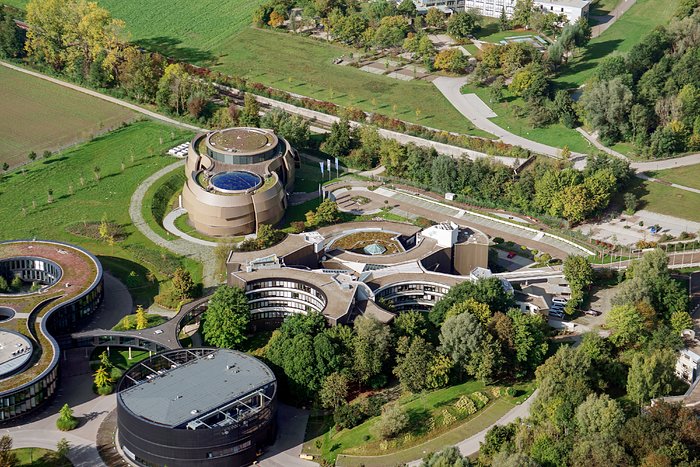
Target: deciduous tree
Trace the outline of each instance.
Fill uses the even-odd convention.
[[[248,301],[244,291],[240,288],[223,285],[216,289],[209,302],[207,310],[204,314],[203,334],[209,344],[222,348],[233,348],[244,342],[250,315]]]

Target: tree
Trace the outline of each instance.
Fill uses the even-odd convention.
[[[401,14],[407,17],[412,18],[416,16],[416,7],[413,0],[402,0],[397,7],[397,11]]]
[[[459,12],[451,15],[447,23],[447,33],[456,39],[461,40],[465,39],[472,34],[475,30],[479,28],[478,19],[475,15],[468,11],[464,12]]]
[[[36,160],[37,156],[37,154],[33,151],[31,151],[28,156],[31,162],[32,161]]]
[[[87,77],[94,62],[109,74],[117,60],[119,49],[119,39],[124,23],[111,17],[109,11],[98,6],[96,2],[90,2],[75,0],[31,0],[26,7],[26,22],[32,25],[27,34],[25,48],[29,56],[33,59],[47,64],[57,71],[66,69],[82,78]]]
[[[354,342],[354,360],[353,364],[355,373],[359,381],[363,383],[368,382],[372,377],[381,373],[383,365],[388,356],[388,351],[391,340],[390,331],[388,326],[382,324],[373,318],[367,317],[363,315],[357,318],[354,323],[354,327],[356,335]]]
[[[335,122],[331,125],[330,133],[326,137],[325,141],[321,144],[321,150],[333,157],[342,157],[347,155],[352,148],[352,142],[353,134],[348,120],[344,118],[339,121]]]
[[[340,219],[337,203],[329,198],[327,198],[318,206],[315,212],[313,212],[309,219],[309,216],[307,212],[307,221],[310,226],[322,226],[332,224],[336,222]]]
[[[637,197],[634,193],[628,192],[623,195],[625,209],[625,213],[629,215],[633,215],[636,211],[638,203]]]
[[[73,414],[73,411],[68,404],[64,404],[59,412],[59,416],[56,422],[57,428],[62,431],[69,431],[77,427],[78,423],[79,423],[77,419]]]
[[[426,318],[425,313],[413,310],[411,310],[398,314],[392,323],[394,334],[398,337],[402,337],[404,336],[409,338],[418,337],[425,337],[428,332],[429,323]]]
[[[309,122],[298,115],[292,115],[280,109],[275,109],[263,115],[260,121],[260,126],[264,128],[269,128],[274,130],[276,134],[280,135],[289,142],[292,147],[299,148],[303,148],[308,147],[310,136]]]
[[[671,328],[676,334],[680,334],[684,330],[689,329],[693,329],[694,323],[692,317],[685,311],[680,310],[675,312],[671,315],[670,322]]]
[[[510,27],[510,23],[507,17],[506,12],[504,7],[502,7],[501,10],[499,17],[499,30],[501,31],[505,31],[509,29]]]
[[[516,423],[510,423],[506,425],[493,425],[488,431],[485,436],[484,441],[480,443],[479,456],[479,461],[485,465],[491,465],[493,457],[500,452],[509,451],[514,451],[514,440],[517,428]]]
[[[173,111],[178,114],[184,113],[186,107],[186,103],[192,90],[191,78],[182,64],[176,63],[172,63],[166,67],[161,77],[158,82],[158,88],[156,94],[156,102],[161,107]]]
[[[636,354],[633,359],[629,370],[627,384],[627,392],[630,399],[640,405],[647,404],[651,399],[669,394],[672,389],[672,384],[675,378],[674,371],[676,359],[676,354],[671,350],[656,350],[649,354]]]
[[[630,113],[634,100],[632,91],[623,81],[621,77],[617,77],[609,81],[597,81],[587,86],[581,98],[582,107],[591,126],[600,133],[601,140],[606,144],[613,143],[629,135],[631,130],[627,117]]]
[[[105,388],[111,386],[112,380],[109,375],[106,368],[102,366],[99,366],[94,375],[94,382],[95,386],[99,389]]]
[[[244,99],[244,105],[240,115],[239,122],[240,126],[256,127],[260,127],[260,107],[254,95],[250,93],[246,93]]]
[[[203,334],[208,344],[221,348],[233,348],[245,341],[245,336],[250,319],[248,300],[243,290],[239,288],[223,285],[217,288],[209,302],[207,310],[204,314]]]
[[[590,263],[587,258],[579,255],[570,255],[564,260],[563,269],[564,275],[572,290],[572,296],[567,304],[566,313],[572,313],[580,305],[585,293],[593,282],[593,270]]]
[[[109,356],[106,351],[104,351],[99,355],[100,365],[103,367],[108,371],[110,371],[113,367],[113,363],[109,360]]]
[[[515,309],[507,312],[507,317],[511,319],[513,332],[513,343],[517,368],[517,374],[524,375],[535,370],[538,366],[544,362],[549,346],[547,336],[547,324],[545,319],[540,314],[534,315],[525,314]]]
[[[611,342],[617,347],[623,348],[631,346],[634,344],[643,344],[648,336],[645,320],[634,305],[630,304],[619,305],[612,308],[609,313],[607,321],[607,325],[612,331],[610,338]]]
[[[462,369],[466,370],[468,374],[474,374],[478,371],[479,367],[481,353],[486,338],[484,329],[477,318],[469,313],[464,313],[448,319],[443,323],[439,337],[440,345],[440,351],[451,358],[455,364]]]
[[[457,177],[457,166],[455,160],[446,155],[441,155],[434,159],[431,167],[432,185],[437,191],[444,192],[453,192],[456,185]]]
[[[437,69],[458,73],[463,72],[467,65],[467,60],[459,49],[454,48],[452,49],[445,49],[440,51],[435,58],[434,67]]]
[[[530,63],[516,72],[509,87],[510,91],[517,95],[522,97],[527,100],[531,100],[539,98],[547,94],[549,85],[545,72],[542,66],[536,63]]]
[[[136,317],[136,330],[140,330],[145,329],[149,327],[148,318],[147,314],[142,305],[138,305],[135,313]]]
[[[320,390],[319,395],[322,406],[334,410],[346,403],[348,395],[348,389],[349,381],[346,375],[339,373],[331,373],[324,381]]]
[[[429,372],[432,363],[435,350],[430,344],[420,337],[414,337],[411,341],[410,345],[404,355],[397,357],[397,364],[393,371],[394,375],[398,377],[400,382],[404,389],[410,392],[416,393],[426,389],[429,387],[426,376]]]
[[[470,297],[465,300],[465,301],[457,303],[451,307],[445,315],[445,320],[463,313],[470,313],[476,317],[480,321],[482,325],[486,325],[490,320],[492,313],[487,304],[477,302],[474,298]]]
[[[57,442],[56,446],[56,450],[57,454],[61,457],[67,457],[67,456],[70,451],[71,445],[69,441],[64,438],[62,438]],[[4,465],[1,461],[0,465]]]
[[[384,407],[381,416],[371,429],[373,434],[380,439],[384,440],[394,438],[408,427],[409,419],[406,409],[400,403],[392,403]]]
[[[191,275],[185,268],[178,267],[173,274],[172,285],[174,291],[177,298],[181,300],[189,299],[193,297],[194,285]]]
[[[445,17],[443,13],[438,9],[433,7],[428,9],[425,19],[427,26],[434,29],[442,29],[445,24]]]
[[[16,454],[12,450],[13,442],[12,438],[8,435],[3,435],[0,439],[0,465],[4,467],[14,467],[19,465],[19,460]]]
[[[512,24],[521,26],[522,27],[528,27],[530,20],[534,7],[533,0],[516,0],[516,2],[513,13],[511,21]]]
[[[585,401],[577,407],[575,416],[579,434],[583,436],[592,438],[597,436],[609,439],[616,438],[626,419],[624,412],[616,400],[612,399],[606,394],[599,395],[594,393],[589,395]]]
[[[21,57],[24,53],[24,47],[26,39],[26,34],[24,30],[18,27],[14,20],[9,14],[5,16],[0,11],[0,57],[7,58],[16,58]]]
[[[7,281],[4,277],[0,275],[0,293],[5,293],[9,291],[10,289],[9,285]]]
[[[130,46],[125,48],[122,54],[122,60],[118,68],[118,76],[120,87],[125,90],[128,95],[140,101],[145,102],[153,100],[158,86],[158,82],[164,72],[161,63],[148,53],[142,52],[134,46]]]
[[[474,282],[469,281],[465,281],[451,288],[445,296],[439,300],[429,313],[429,320],[439,327],[445,320],[446,313],[456,304],[465,301],[470,298],[487,305],[492,312],[505,312],[511,308],[515,303],[512,295],[504,289],[500,279],[492,277]]]
[[[423,467],[468,467],[471,465],[468,457],[462,456],[458,448],[454,446],[449,446],[440,451],[431,453],[422,459],[420,466]]]

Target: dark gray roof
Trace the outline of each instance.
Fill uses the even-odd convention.
[[[133,413],[143,418],[158,424],[173,427],[181,426],[254,391],[259,388],[275,381],[274,374],[267,366],[252,356],[236,351],[225,349],[219,349],[205,356],[181,365],[145,382],[129,388],[119,393],[122,403]]]

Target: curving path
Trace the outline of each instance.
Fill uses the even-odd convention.
[[[205,288],[218,285],[215,275],[216,265],[212,247],[191,242],[184,239],[167,240],[159,235],[148,225],[143,216],[142,211],[143,200],[148,189],[160,178],[178,169],[182,170],[185,160],[180,160],[161,169],[150,176],[139,185],[131,197],[129,208],[129,215],[134,226],[154,243],[169,250],[178,255],[195,259],[203,264],[203,284]]]

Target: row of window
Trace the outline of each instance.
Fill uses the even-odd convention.
[[[54,283],[61,277],[62,273],[61,268],[56,264],[50,261],[36,258],[15,258],[0,262],[0,274],[8,279],[18,275],[24,280],[28,282],[38,281],[50,285]]]
[[[56,381],[58,370],[56,366],[45,378],[19,391],[0,398],[0,421],[7,420],[21,415],[39,406],[56,391],[57,383]]]
[[[211,149],[212,148],[207,148],[207,155],[211,158],[223,163],[232,165],[239,164],[253,164],[273,159],[281,153],[281,147],[284,146],[280,143],[274,148],[268,151],[259,154],[247,155],[237,155],[219,152]]]
[[[321,311],[325,306],[325,302],[313,296],[300,292],[296,292],[281,290],[268,290],[266,291],[248,293],[247,295],[252,307],[253,302],[263,299],[275,299],[278,301],[298,301],[307,303]]]
[[[377,296],[382,297],[408,292],[430,292],[445,295],[449,290],[449,288],[430,284],[412,283],[407,284],[399,284],[395,286],[386,288],[378,293]]]
[[[255,320],[283,319],[289,316],[299,313],[295,311],[277,310],[267,310],[265,311],[254,311],[251,317]]]
[[[290,289],[297,290],[318,298],[323,304],[325,307],[326,299],[324,294],[315,288],[312,287],[305,283],[287,280],[260,280],[247,283],[246,288],[247,295],[251,292],[262,289]]]
[[[293,301],[279,300],[263,300],[261,301],[251,302],[250,307],[251,313],[258,309],[271,308],[281,308],[288,309],[292,312],[297,310],[306,312],[317,311],[321,312],[324,308],[317,308],[313,307],[308,304]]]

